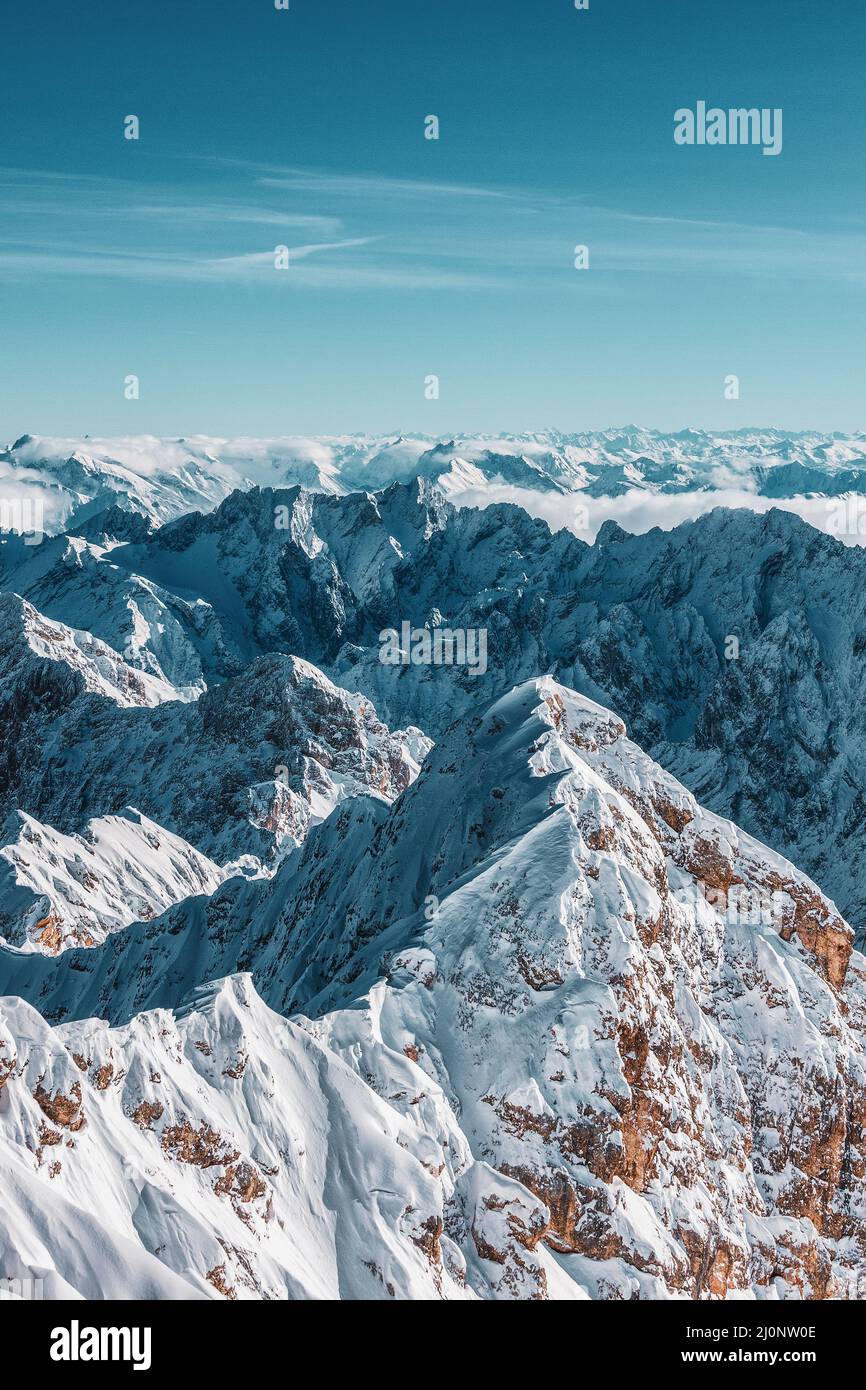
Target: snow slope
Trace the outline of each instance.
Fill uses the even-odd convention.
[[[709,811],[629,740],[618,717],[547,678],[533,679],[455,723],[393,806],[365,796],[344,802],[268,880],[239,881],[60,958],[0,952],[0,989],[29,999],[4,1001],[0,1054],[0,1180],[12,1199],[0,1208],[0,1235],[27,1270],[90,1298],[114,1291],[230,1297],[460,1298],[799,1297],[854,1296],[865,1275],[866,960],[851,950],[851,929],[810,881],[779,856]]]
[[[17,813],[18,834],[0,850],[0,943],[25,950],[43,950],[53,954],[71,945],[93,946],[110,933],[137,921],[153,918],[171,904],[193,895],[213,893],[226,876],[226,871],[184,841],[130,807],[120,815],[90,820],[83,835],[65,835],[21,812]]]

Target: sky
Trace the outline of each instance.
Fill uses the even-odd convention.
[[[143,6],[127,0],[42,1],[4,16],[4,87],[0,145],[0,441],[22,434],[251,434],[580,430],[635,423],[662,429],[758,426],[849,431],[866,428],[863,398],[866,285],[866,105],[861,97],[866,8],[849,4],[832,12],[812,1],[593,0],[580,12],[571,0],[317,0],[208,0]],[[759,146],[677,145],[674,112],[706,106],[782,108],[782,153],[766,157]],[[124,139],[126,116],[139,117],[139,139]],[[588,246],[589,268],[575,269],[575,246]],[[439,140],[425,139],[425,119],[438,117]],[[726,377],[738,377],[739,398],[726,398]],[[288,247],[288,269],[276,268],[276,247]]]

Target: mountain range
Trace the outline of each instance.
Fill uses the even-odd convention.
[[[713,432],[688,428],[672,434],[627,425],[618,429],[570,434],[552,430],[500,436],[356,435],[262,439],[194,437],[58,438],[24,435],[0,449],[0,496],[40,506],[44,530],[53,534],[71,525],[76,527],[114,502],[159,524],[192,510],[209,511],[238,488],[299,486],[338,495],[379,489],[393,482],[425,477],[451,498],[477,498],[494,484],[561,498],[579,492],[585,502],[641,493],[666,496],[737,489],[760,498],[838,497],[866,493],[866,434],[834,434],[750,428]]]
[[[590,544],[509,504],[456,505],[462,491],[500,480],[554,492],[616,487],[615,468],[636,469],[646,489],[713,487],[714,457],[748,464],[755,489],[806,467],[853,493],[861,440],[748,431],[731,438],[629,431],[460,443],[460,456],[434,441],[201,442],[127,441],[122,461],[25,438],[4,453],[4,468],[52,495],[58,534],[0,542],[0,1015],[0,1248],[5,1276],[42,1279],[47,1297],[489,1299],[861,1297],[866,1276],[866,961],[854,947],[866,931],[863,653],[866,648],[866,557],[787,511],[718,508],[675,528],[631,535],[609,520]],[[484,634],[483,663],[412,657],[406,634]],[[383,658],[388,633],[402,644],[397,664]]]
[[[85,629],[124,665],[126,683],[144,683],[148,702],[169,697],[210,710],[224,681],[258,682],[262,658],[293,654],[324,672],[338,687],[366,696],[390,728],[416,728],[436,739],[456,716],[524,679],[546,672],[618,713],[644,747],[709,805],[793,860],[819,883],[860,933],[866,928],[866,887],[860,867],[866,848],[866,734],[862,653],[866,648],[866,556],[786,512],[719,509],[674,529],[631,536],[607,522],[591,546],[509,504],[457,509],[426,479],[343,497],[293,489],[235,492],[208,514],[192,513],[158,528],[134,517],[132,539],[124,538],[130,514],[113,507],[84,524],[86,535],[64,534],[32,547],[12,543],[0,557],[0,583],[52,622]],[[382,663],[380,634],[403,624],[485,631],[488,654],[484,673],[452,665]],[[74,792],[86,817],[119,813],[130,799],[146,815],[161,814],[129,769],[99,797]],[[17,780],[0,804],[38,817],[56,814],[52,786],[35,769],[29,787]],[[87,723],[71,733],[64,715],[60,740],[84,748],[75,758],[106,758]],[[133,716],[147,724],[198,719],[193,711]],[[256,703],[270,709],[271,697],[258,689],[238,718],[254,723]],[[280,750],[269,747],[254,780],[270,778]],[[58,829],[80,831],[83,825],[64,817]]]

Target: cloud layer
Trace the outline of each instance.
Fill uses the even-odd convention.
[[[513,503],[547,522],[552,530],[568,529],[590,544],[605,521],[612,520],[631,534],[641,534],[655,527],[668,531],[685,521],[693,520],[717,508],[742,508],[763,514],[773,508],[794,513],[816,529],[835,536],[847,545],[866,545],[866,497],[833,498],[796,497],[784,499],[766,498],[744,488],[728,487],[667,495],[633,489],[617,497],[594,498],[582,493],[563,495],[518,488],[504,484],[493,484],[481,489],[470,489],[451,495],[451,500],[458,506],[484,507],[497,503]]]

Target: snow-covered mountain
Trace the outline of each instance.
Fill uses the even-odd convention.
[[[344,802],[268,880],[236,880],[87,949],[48,956],[0,952],[0,987],[18,996],[0,1007],[0,1243],[18,1276],[43,1278],[47,1297],[406,1298],[855,1297],[865,1275],[866,960],[851,950],[851,930],[814,884],[783,859],[711,812],[627,739],[620,719],[548,678],[532,680],[455,723],[396,802],[364,796]]]
[[[207,515],[195,514],[121,542],[110,538],[115,516],[90,521],[91,539],[61,536],[10,560],[2,581],[57,622],[85,623],[163,698],[166,683],[187,700],[227,679],[249,684],[251,664],[278,653],[297,653],[341,687],[365,694],[391,729],[414,726],[437,738],[455,716],[542,671],[618,711],[647,749],[717,812],[730,817],[808,871],[861,932],[866,924],[866,679],[866,556],[787,513],[720,509],[669,531],[633,536],[608,523],[591,546],[509,505],[455,509],[434,484],[421,480],[344,498],[296,489],[239,491]],[[486,671],[436,664],[383,665],[379,633],[403,624],[485,631]],[[117,814],[129,803],[158,820],[163,812],[139,779],[125,774],[89,811],[93,815]],[[50,824],[53,804],[42,786],[21,809]],[[211,777],[207,801],[226,801]],[[194,840],[200,851],[214,854],[214,839]],[[182,716],[174,709],[156,719],[173,725]],[[241,721],[256,725],[254,700]],[[230,852],[263,852],[245,843]],[[167,827],[187,835],[180,820]]]
[[[851,945],[866,929],[866,557],[787,512],[719,509],[671,530],[632,535],[607,521],[591,545],[511,505],[465,506],[466,495],[493,485],[615,498],[621,486],[663,493],[723,486],[714,450],[767,496],[819,473],[826,490],[856,491],[860,440],[748,432],[734,438],[624,431],[591,437],[535,436],[514,440],[180,441],[133,441],[72,460],[64,441],[20,441],[1,459],[3,474],[49,490],[68,529],[52,537],[7,536],[0,546],[0,997],[0,1249],[5,1277],[40,1277],[47,1297],[404,1298],[857,1297],[866,1282],[866,962]],[[411,634],[484,634],[483,661],[413,659]]]
[[[228,873],[188,843],[129,807],[123,814],[89,820],[84,834],[65,835],[19,811],[19,832],[0,852],[0,929],[8,945],[55,954],[71,945],[94,946],[111,931],[151,918],[173,903],[192,895],[213,893]]]
[[[93,942],[133,920],[152,917],[176,899],[212,890],[228,872],[271,873],[279,860],[343,799],[363,792],[391,800],[412,780],[431,742],[416,728],[391,734],[366,697],[337,689],[321,672],[300,659],[275,654],[255,661],[240,676],[192,701],[177,700],[175,691],[125,664],[110,647],[43,617],[19,596],[0,594],[0,824],[0,937],[23,949],[57,951],[77,942]]]
[[[739,488],[770,499],[866,493],[866,435],[753,429],[715,432],[689,429],[670,434],[628,425],[622,429],[568,434],[553,430],[502,436],[481,435],[440,438],[425,435],[289,437],[269,439],[196,437],[176,439],[151,437],[65,439],[25,435],[0,450],[0,496],[41,505],[47,533],[86,525],[90,517],[114,504],[160,524],[192,510],[211,510],[237,488],[298,486],[333,494],[375,490],[420,476],[436,482],[447,495],[457,498],[495,483],[554,495],[584,492],[587,498],[615,498],[634,491],[668,495]]]

